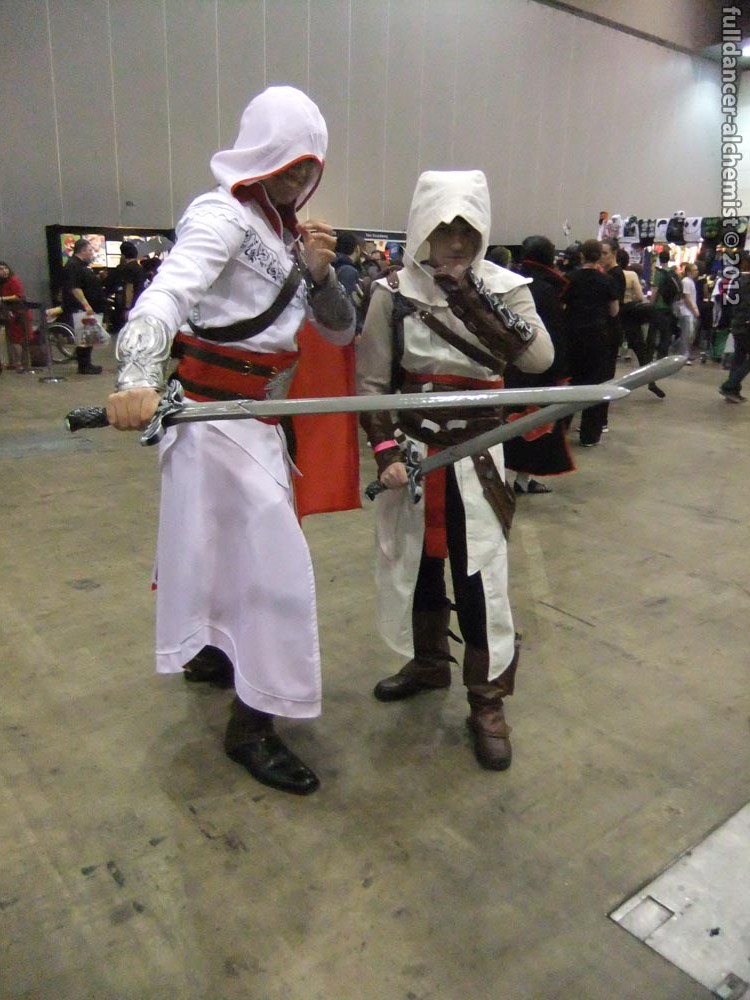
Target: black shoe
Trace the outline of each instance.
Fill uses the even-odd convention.
[[[191,660],[184,666],[184,678],[187,683],[208,683],[217,688],[226,689],[234,687],[234,670],[231,662],[223,652],[215,647],[206,646]]]
[[[662,399],[666,398],[666,393],[654,382],[652,382],[647,385],[648,390],[652,392],[657,398]]]
[[[94,365],[89,365],[79,367],[78,374],[83,375],[96,375],[101,374],[103,370],[102,366]]]
[[[275,789],[299,795],[306,795],[315,791],[320,783],[315,773],[293,754],[273,729],[259,734],[250,741],[232,749],[226,749],[227,757],[244,766],[257,781]]]

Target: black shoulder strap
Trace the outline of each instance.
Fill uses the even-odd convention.
[[[391,383],[392,391],[397,391],[401,386],[403,379],[402,368],[401,364],[404,351],[404,319],[417,311],[417,305],[396,290],[392,296],[392,307],[391,318],[393,342],[392,357],[392,370]],[[388,282],[393,289],[398,287],[397,275],[393,274],[396,281],[395,285]]]
[[[193,333],[205,340],[226,343],[248,339],[264,331],[277,319],[292,300],[303,276],[295,263],[290,271],[285,280],[276,299],[265,311],[255,317],[239,321],[226,327],[212,328],[200,328],[189,319],[187,321],[190,328]]]

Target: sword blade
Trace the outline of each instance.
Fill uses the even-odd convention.
[[[240,400],[220,402],[188,403],[179,411],[165,415],[164,426],[186,422],[275,417],[332,413],[427,409],[447,409],[459,407],[548,406],[565,403],[580,406],[619,399],[627,395],[627,389],[606,384],[589,386],[565,386],[522,389],[474,390],[448,392],[434,392],[298,399]]]
[[[449,447],[432,456],[425,457],[420,466],[421,476],[467,457],[524,434],[543,425],[561,419],[606,399],[603,394],[600,399],[580,405],[572,402],[549,406],[488,431],[460,444]],[[627,396],[631,390],[673,375],[685,365],[686,356],[670,356],[641,367],[621,377],[602,384],[599,388],[610,391],[619,389]],[[609,398],[622,398],[617,396]]]

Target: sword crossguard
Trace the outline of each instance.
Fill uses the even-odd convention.
[[[421,460],[417,449],[413,442],[407,440],[405,448],[405,464],[407,473],[409,493],[413,503],[417,505],[423,494],[423,481],[421,465]]]
[[[181,383],[173,379],[168,383],[165,391],[161,398],[153,417],[141,436],[140,441],[143,446],[150,446],[156,444],[162,439],[165,433],[165,428],[164,424],[165,418],[184,409],[184,392]]]

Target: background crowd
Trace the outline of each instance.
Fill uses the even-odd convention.
[[[728,403],[745,403],[741,391],[748,364],[748,289],[750,254],[740,255],[739,276],[733,283],[723,275],[721,258],[710,253],[677,267],[671,266],[669,249],[662,249],[647,283],[641,263],[631,261],[629,252],[612,239],[587,240],[558,251],[549,238],[539,235],[526,238],[515,258],[508,248],[496,245],[487,252],[487,259],[530,278],[532,295],[555,344],[556,360],[545,376],[526,377],[511,368],[505,377],[508,387],[594,383],[613,377],[618,356],[629,349],[640,366],[671,353],[687,355],[687,365],[712,359],[730,371],[718,390]],[[84,315],[96,315],[108,331],[115,335],[126,322],[132,306],[158,270],[160,258],[140,258],[135,243],[122,242],[119,267],[91,269],[91,249],[86,240],[79,240],[65,269],[61,304],[46,312],[47,320],[58,317],[74,330]],[[0,260],[0,325],[5,329],[7,368],[19,371],[48,362],[49,356],[26,300],[23,284],[9,263]],[[338,233],[335,267],[337,276],[356,306],[358,333],[366,315],[372,281],[390,269],[400,268],[402,249],[398,243],[389,243],[382,249],[350,232]],[[576,468],[567,446],[567,426],[555,425],[545,434],[536,434],[532,442],[520,437],[506,448],[508,467],[517,473],[516,492],[545,493],[552,489],[533,477],[563,474]],[[608,408],[604,405],[583,412],[578,439],[581,447],[594,447],[608,430]],[[101,367],[91,362],[92,345],[80,342],[75,351],[80,374],[100,374]],[[653,382],[648,388],[660,398],[666,397],[663,388]]]

